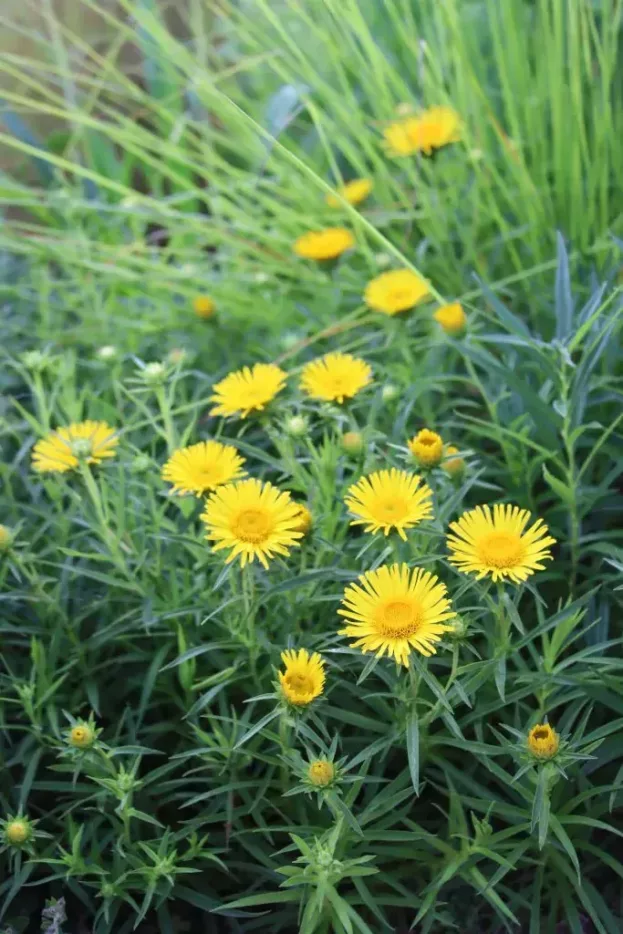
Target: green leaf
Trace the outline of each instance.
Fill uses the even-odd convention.
[[[416,710],[413,710],[407,719],[406,726],[406,742],[409,770],[413,787],[416,795],[419,795],[419,789],[420,785],[419,776],[419,718]]]

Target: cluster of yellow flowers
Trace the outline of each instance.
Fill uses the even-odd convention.
[[[256,559],[266,568],[275,556],[287,556],[312,526],[310,509],[270,483],[246,475],[245,460],[233,445],[206,439],[173,452],[162,468],[162,478],[172,484],[171,493],[207,496],[201,518],[214,551],[228,551],[226,563],[239,559],[242,568]],[[430,657],[445,634],[453,630],[456,617],[446,586],[432,571],[397,563],[366,572],[345,589],[339,614],[346,622],[340,633],[350,638],[352,647],[381,656],[387,655],[406,667],[412,651]],[[530,525],[531,513],[516,506],[495,504],[472,508],[450,525],[447,540],[449,562],[462,572],[499,581],[522,582],[542,566],[555,542],[541,519]],[[371,534],[396,532],[405,541],[408,530],[433,517],[433,490],[419,474],[391,467],[359,478],[347,491],[344,501],[353,518],[350,523]],[[114,456],[119,440],[113,428],[103,422],[88,421],[63,427],[35,444],[32,464],[38,472],[64,472]],[[258,363],[230,373],[213,387],[211,415],[243,418],[265,409],[286,386],[288,374],[274,363]],[[318,402],[342,405],[372,383],[372,369],[366,361],[347,353],[331,352],[307,363],[302,369],[299,385],[301,392]],[[448,108],[434,108],[418,116],[409,116],[385,129],[386,147],[396,156],[418,151],[426,154],[459,138],[459,117]],[[391,316],[411,308],[430,296],[428,284],[409,268],[384,273],[367,284],[364,297],[370,308]],[[324,662],[319,654],[302,649],[284,651],[279,681],[283,698],[295,706],[305,706],[324,691]],[[427,428],[406,442],[416,464],[425,472],[440,465],[450,477],[460,476],[466,465],[458,449]],[[316,260],[333,259],[355,244],[350,231],[337,227],[305,233],[294,243],[297,255]],[[358,204],[373,191],[370,179],[355,179],[327,198],[329,205]],[[445,331],[456,335],[464,329],[466,318],[460,303],[440,307],[433,316]],[[194,302],[197,315],[209,318],[215,311],[214,301],[201,295]],[[89,745],[92,736],[77,736],[74,745]]]
[[[287,556],[303,537],[313,521],[308,508],[272,484],[246,475],[245,460],[233,446],[208,439],[173,452],[162,468],[162,477],[172,484],[172,493],[207,495],[201,518],[214,551],[228,550],[227,563],[239,558],[242,567],[256,559],[266,568],[275,556]],[[444,583],[432,572],[395,563],[366,572],[346,588],[339,612],[347,624],[339,631],[352,639],[352,646],[379,656],[387,655],[406,666],[412,651],[431,656],[444,633],[453,630],[450,621],[456,617]],[[554,541],[541,519],[530,525],[530,513],[516,506],[495,504],[472,508],[451,524],[447,539],[449,562],[463,572],[502,581],[523,582],[549,558]],[[350,486],[344,500],[355,524],[372,534],[396,532],[405,541],[407,531],[433,516],[433,490],[419,474],[393,468],[370,473]],[[32,464],[37,471],[62,473],[84,464],[95,464],[114,455],[119,440],[112,428],[104,422],[87,421],[61,428],[35,444]],[[212,415],[247,417],[250,412],[263,410],[285,386],[287,374],[274,364],[259,364],[231,373],[214,386]],[[372,379],[372,370],[365,361],[344,353],[330,353],[305,365],[300,378],[300,389],[316,400],[342,403],[362,390]],[[279,676],[284,697],[293,705],[305,705],[324,690],[324,670],[321,656],[302,651],[283,653],[285,672]],[[425,428],[407,443],[419,467],[428,470],[442,463],[451,475],[464,465],[455,446],[444,446],[441,436]]]
[[[385,148],[392,156],[407,156],[416,153],[431,155],[433,151],[460,140],[461,124],[458,114],[449,107],[438,106],[427,109],[417,115],[409,115],[389,124],[384,131]],[[412,269],[402,268],[385,272],[371,280],[366,286],[363,297],[365,302],[372,310],[391,316],[407,311],[432,297],[428,283]],[[307,231],[295,240],[292,250],[301,258],[322,262],[334,260],[357,245],[352,231],[342,226],[330,226],[317,230]],[[354,207],[364,201],[372,192],[374,186],[371,178],[355,178],[337,188],[325,197],[329,207],[340,208],[344,202]],[[465,330],[467,318],[460,303],[455,302],[439,307],[433,317],[446,333],[459,336]],[[216,309],[215,303],[208,295],[197,296],[193,303],[195,312],[201,318],[212,318]]]

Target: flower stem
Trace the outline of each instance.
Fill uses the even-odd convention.
[[[172,416],[169,401],[164,386],[161,385],[156,387],[155,393],[163,422],[169,455],[177,448],[177,439],[175,427]]]

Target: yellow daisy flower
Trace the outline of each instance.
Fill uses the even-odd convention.
[[[356,205],[360,203],[368,197],[373,187],[373,183],[371,179],[365,178],[356,178],[336,188],[336,192],[346,201],[352,205]],[[326,203],[332,207],[341,207],[341,201],[333,194],[326,195]]]
[[[307,506],[297,502],[298,511],[298,521],[297,530],[301,532],[305,535],[309,532],[313,524],[313,517],[311,512]]]
[[[461,136],[459,115],[450,107],[440,106],[425,110],[416,116],[408,116],[387,126],[383,133],[387,150],[394,156],[404,156],[419,152],[429,155],[436,149],[460,140]]]
[[[537,570],[543,569],[543,561],[553,558],[548,548],[555,543],[555,539],[548,535],[549,529],[540,518],[524,532],[532,514],[516,506],[495,504],[492,511],[488,505],[480,506],[463,514],[458,521],[450,524],[452,534],[448,536],[447,544],[451,552],[449,559],[462,573],[476,573],[478,580],[490,574],[494,581],[508,579],[518,583],[525,580]]]
[[[280,490],[268,482],[264,483],[256,479],[248,479],[218,487],[210,496],[201,517],[207,529],[206,538],[213,542],[213,550],[232,549],[225,563],[231,562],[239,555],[242,567],[256,558],[267,568],[268,560],[277,555],[288,555],[290,548],[297,544],[303,533],[299,530],[300,508],[291,498],[289,493]]]
[[[99,464],[103,459],[114,457],[119,441],[114,429],[105,422],[89,420],[59,428],[34,445],[32,457],[33,470],[41,473],[48,472],[63,473],[78,467],[80,459],[84,459],[88,464]]]
[[[311,231],[304,234],[295,241],[293,248],[295,253],[302,258],[317,260],[323,260],[334,259],[355,245],[354,235],[344,227],[332,227],[317,231]]]
[[[370,366],[363,360],[350,355],[339,352],[332,352],[310,362],[303,368],[300,385],[302,390],[313,398],[325,401],[343,403],[345,399],[353,397],[372,381],[372,372]]]
[[[429,287],[425,280],[409,269],[401,269],[385,272],[369,282],[364,293],[364,299],[369,306],[375,310],[390,316],[408,310],[427,298],[430,294]]]
[[[190,493],[198,496],[221,485],[237,479],[245,474],[243,467],[245,460],[233,446],[222,444],[211,439],[175,451],[162,468],[162,478],[173,484],[172,493]]]
[[[536,758],[545,760],[553,758],[557,754],[560,744],[560,740],[558,734],[548,723],[543,724],[538,724],[529,731],[527,739],[527,745],[530,752]]]
[[[436,433],[427,429],[423,429],[408,442],[408,447],[420,466],[428,468],[436,466],[441,462],[443,455],[443,442],[440,436]]]
[[[459,454],[459,450],[456,446],[450,445],[446,445],[444,452],[444,459],[441,465],[443,470],[452,478],[460,478],[465,470],[465,462],[463,458],[459,456],[453,456]]]
[[[324,663],[322,657],[317,653],[309,653],[306,649],[294,650],[287,650],[281,653],[281,659],[286,671],[278,673],[281,690],[284,698],[289,703],[295,706],[306,706],[323,693],[325,680]]]
[[[345,501],[348,508],[357,518],[350,525],[363,525],[365,531],[375,533],[382,530],[386,536],[394,528],[402,539],[406,540],[405,530],[413,527],[425,519],[432,517],[432,489],[417,475],[393,468],[389,470],[381,470],[361,479],[349,488]]]
[[[463,308],[460,303],[456,302],[441,307],[434,312],[433,317],[445,332],[453,336],[462,334],[465,330],[467,319]]]
[[[339,632],[357,640],[350,644],[365,653],[372,652],[379,657],[387,655],[407,667],[412,650],[426,656],[434,655],[442,634],[453,629],[444,623],[455,616],[445,585],[433,574],[420,568],[411,569],[405,564],[384,565],[359,577],[358,582],[346,588],[339,614],[346,618],[348,625]]]
[[[210,318],[215,314],[216,308],[215,302],[208,295],[197,295],[193,301],[193,309],[198,318],[206,319]]]
[[[251,367],[246,366],[229,374],[213,387],[214,393],[209,400],[218,403],[209,414],[229,417],[238,415],[244,419],[252,410],[262,410],[284,387],[288,375],[276,365],[259,363]]]

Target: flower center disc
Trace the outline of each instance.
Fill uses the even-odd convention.
[[[307,676],[299,674],[291,674],[286,677],[286,682],[289,688],[293,691],[301,694],[312,693],[313,685],[311,681]]]
[[[538,741],[544,741],[549,739],[549,732],[545,729],[540,729],[533,732],[533,738]]]
[[[272,530],[272,523],[270,515],[262,509],[243,509],[237,516],[233,524],[232,530],[237,537],[243,541],[253,543],[258,543],[264,541]]]
[[[484,565],[497,568],[511,568],[521,563],[524,555],[524,547],[518,535],[505,532],[499,532],[485,536],[478,546],[479,557]]]
[[[406,638],[414,634],[419,627],[421,616],[419,609],[412,603],[402,600],[395,600],[385,604],[380,610],[378,618],[378,625],[380,634],[397,638]]]
[[[404,501],[397,499],[390,499],[378,504],[378,516],[389,523],[392,523],[399,519],[404,517],[407,511]]]

